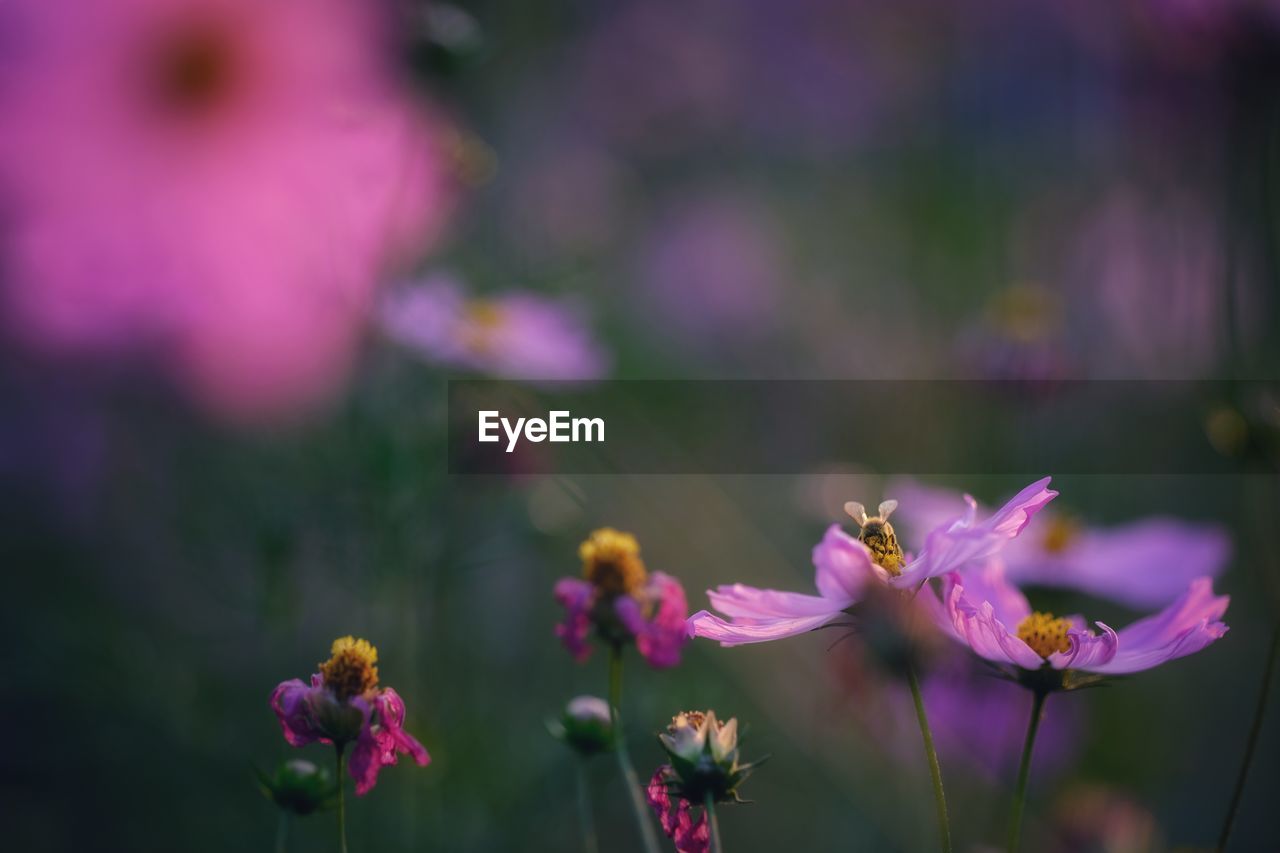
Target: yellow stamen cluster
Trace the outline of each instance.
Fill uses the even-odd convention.
[[[467,303],[464,310],[465,321],[463,337],[465,346],[476,352],[486,352],[493,344],[494,336],[500,332],[506,323],[507,312],[498,302],[486,299],[474,299]]]
[[[607,527],[593,531],[588,539],[580,545],[579,554],[583,562],[583,576],[605,595],[633,594],[643,586],[647,578],[647,573],[639,554],[639,544],[633,535]]]
[[[1055,652],[1067,652],[1070,647],[1068,632],[1072,626],[1069,620],[1062,618],[1055,618],[1052,613],[1035,612],[1022,620],[1017,627],[1017,636],[1026,643],[1029,647],[1043,658],[1047,659]]]
[[[1051,336],[1059,324],[1062,308],[1053,295],[1041,287],[1034,284],[1023,284],[1009,288],[992,302],[989,312],[995,326],[1016,342],[1030,344],[1042,341]]]
[[[332,642],[330,659],[319,666],[325,685],[341,700],[363,695],[374,689],[378,685],[377,649],[366,640],[347,635]]]
[[[678,729],[687,726],[694,729],[701,728],[706,719],[706,714],[701,711],[684,711],[673,717],[671,724],[667,727],[669,732],[673,733]],[[724,729],[725,723],[717,718],[716,723],[717,730]]]
[[[1042,545],[1047,552],[1055,554],[1064,552],[1076,539],[1080,531],[1080,524],[1072,518],[1067,516],[1056,516],[1051,522],[1043,538]]]

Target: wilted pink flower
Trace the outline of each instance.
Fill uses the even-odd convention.
[[[609,360],[575,310],[566,304],[531,293],[511,292],[486,298],[469,298],[460,283],[448,276],[438,275],[403,286],[389,293],[380,307],[381,327],[391,339],[444,366],[477,371],[501,378],[541,380],[595,380],[607,373]]]
[[[921,597],[939,628],[986,660],[1028,671],[1050,668],[1059,671],[1072,670],[1101,674],[1125,674],[1141,671],[1201,650],[1226,634],[1227,626],[1220,621],[1230,597],[1213,595],[1211,578],[1196,578],[1179,598],[1158,613],[1139,620],[1118,632],[1098,621],[1098,633],[1088,628],[1083,617],[1055,618],[1051,613],[1033,612],[1024,595],[1004,578],[1002,565],[994,561],[981,569],[949,574],[944,578],[941,598],[922,590]]]
[[[1013,584],[1066,587],[1137,608],[1159,607],[1181,595],[1196,577],[1216,577],[1222,572],[1231,553],[1231,542],[1224,528],[1204,521],[1188,522],[1166,517],[1150,517],[1111,527],[1086,526],[1068,515],[1049,508],[1037,522],[1036,529],[1011,541],[1001,553],[1006,579]],[[945,522],[962,499],[958,493],[905,479],[892,482],[889,486],[903,503],[899,515],[914,527],[925,528]]]
[[[376,285],[391,265],[424,246],[439,226],[447,195],[447,169],[431,121],[410,99],[385,63],[390,50],[372,5],[353,0],[84,0],[14,0],[0,9],[0,116],[0,196],[6,213],[0,247],[6,269],[3,299],[10,331],[35,349],[59,353],[123,352],[157,359],[214,412],[235,418],[268,417],[316,403],[337,389],[346,374]]]
[[[881,504],[879,517],[868,518],[859,504],[845,505],[861,524],[861,533],[857,539],[833,524],[813,551],[818,596],[764,589],[735,584],[707,591],[714,608],[728,616],[731,622],[703,610],[688,619],[691,633],[718,641],[727,646],[772,640],[804,633],[839,619],[849,607],[864,597],[864,587],[871,582],[906,589],[919,587],[925,581],[994,556],[1024,529],[1033,515],[1058,494],[1048,488],[1049,477],[1027,487],[981,523],[976,520],[976,502],[966,495],[966,513],[936,527],[926,537],[919,557],[913,559],[902,552],[887,516],[898,505],[894,500]]]
[[[273,691],[270,703],[280,722],[285,739],[292,746],[299,747],[315,742],[334,744],[341,750],[354,743],[349,762],[349,772],[356,782],[356,795],[363,795],[373,788],[381,767],[397,764],[398,754],[409,754],[419,766],[427,766],[431,758],[420,742],[403,730],[406,706],[393,688],[378,686],[377,651],[368,641],[347,636],[334,641],[331,659],[319,665],[321,672],[314,674],[309,686],[298,678],[283,682]]]
[[[591,654],[590,637],[593,630],[600,639],[615,646],[633,642],[653,668],[667,668],[677,665],[688,636],[686,628],[687,604],[682,586],[676,579],[662,572],[648,573],[639,555],[639,546],[632,535],[608,527],[593,532],[580,548],[583,567],[583,578],[562,577],[555,585],[555,599],[565,610],[565,618],[556,628],[556,634],[576,660],[584,661]]]
[[[673,840],[677,853],[706,853],[710,840],[710,828],[705,811],[694,822],[690,804],[686,799],[678,797],[673,799],[669,793],[669,787],[678,781],[671,765],[661,765],[646,787],[646,800],[656,815],[665,834]]]

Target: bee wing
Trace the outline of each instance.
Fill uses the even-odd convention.
[[[878,514],[882,520],[887,521],[890,515],[895,511],[898,506],[898,501],[891,499],[880,502],[878,509]]]
[[[855,501],[849,501],[844,504],[844,511],[849,515],[861,526],[865,525],[867,518],[866,510],[862,503]]]

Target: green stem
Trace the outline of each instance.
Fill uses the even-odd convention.
[[[940,835],[940,849],[945,853],[951,853],[952,847],[948,813],[940,766],[935,747],[923,700],[918,677],[913,663],[908,663],[907,674],[930,771]]]
[[[347,853],[347,846],[345,824],[345,786],[344,782],[345,758],[345,744],[337,744],[336,748],[337,778],[337,821],[340,853]]]
[[[289,813],[281,808],[278,823],[275,845],[275,849],[276,853],[287,853],[288,845],[288,838],[290,826]]]
[[[580,827],[584,853],[598,853],[598,845],[592,810],[590,794],[587,776],[587,760],[579,760],[577,770],[577,786]]]
[[[623,778],[628,791],[633,811],[646,853],[660,853],[656,835],[642,793],[641,786],[625,746],[619,714],[621,683],[622,647],[616,644],[611,647],[609,671],[609,701],[614,742],[614,749]]]
[[[723,844],[714,803],[714,794],[708,791],[705,802],[705,809],[709,830],[709,844],[711,853],[723,853]]]
[[[1008,833],[1007,853],[1017,853],[1022,817],[1025,805],[1026,791],[1033,749],[1036,736],[1043,713],[1044,706],[1048,693],[1037,689],[1034,694],[1032,710],[1022,754],[1016,783]]]
[[[1220,853],[1225,850],[1233,829],[1250,769],[1252,764],[1260,736],[1280,648],[1280,624],[1277,624],[1273,632],[1271,645],[1264,671],[1262,683],[1246,745],[1245,752],[1216,849]]]

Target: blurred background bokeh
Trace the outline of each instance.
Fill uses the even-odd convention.
[[[0,9],[0,537],[4,575],[4,848],[25,850],[268,850],[277,830],[253,771],[296,755],[327,762],[321,746],[292,750],[266,699],[287,678],[309,676],[336,636],[367,636],[379,649],[382,678],[404,697],[408,726],[434,756],[386,771],[368,797],[348,801],[351,850],[577,850],[575,759],[545,724],[578,693],[604,693],[605,660],[575,665],[553,636],[555,579],[579,570],[576,546],[603,524],[637,534],[649,567],[679,576],[696,611],[708,585],[733,581],[808,589],[811,548],[848,499],[879,501],[886,477],[873,452],[788,476],[459,476],[447,472],[445,380],[456,375],[588,381],[643,378],[1011,379],[1052,393],[1054,379],[1220,379],[1219,405],[1205,413],[1206,440],[1249,472],[1239,476],[1077,476],[1027,472],[1026,478],[984,476],[985,459],[956,465],[972,474],[947,483],[992,503],[1043,474],[1071,513],[1095,524],[1169,515],[1226,527],[1233,554],[1217,584],[1231,599],[1230,634],[1207,652],[1107,687],[1051,701],[1024,836],[1029,850],[1166,850],[1212,848],[1231,797],[1278,609],[1277,398],[1234,395],[1231,380],[1280,378],[1280,8],[1271,0],[11,0]],[[712,707],[748,726],[748,753],[773,755],[745,792],[754,802],[721,815],[727,850],[931,850],[932,801],[909,704],[860,643],[823,635],[742,650],[695,641],[680,667],[660,673],[631,657],[623,706],[634,762],[646,777],[662,758],[653,735],[681,708]],[[960,724],[938,735],[961,850],[999,843],[1017,758]],[[1237,819],[1234,850],[1276,850],[1276,718],[1272,711]],[[640,850],[613,763],[588,766],[605,850]],[[1028,698],[1009,684],[983,696],[987,728],[1022,729]],[[1126,622],[1134,613],[1061,591],[1035,591],[1055,611]],[[325,850],[332,844],[332,814],[295,822],[294,850]]]

